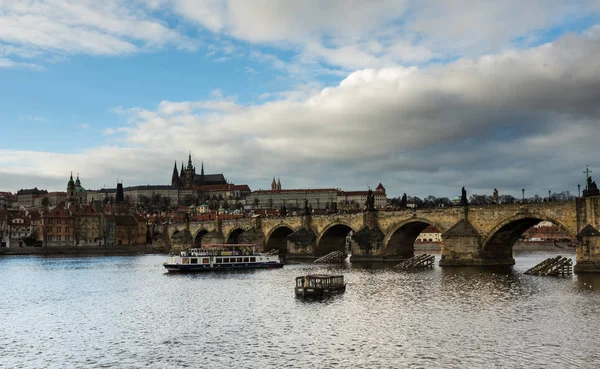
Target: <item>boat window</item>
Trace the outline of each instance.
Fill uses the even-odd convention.
[[[245,257],[244,260],[244,262],[249,262],[249,258],[247,257]]]
[[[208,264],[210,263],[209,258],[203,258],[202,261],[203,264]]]
[[[223,263],[229,263],[229,258],[223,258]]]
[[[242,262],[243,258],[239,257],[237,258],[237,262]]]
[[[198,263],[198,259],[196,258],[192,258],[191,260],[191,264],[196,264]]]
[[[251,257],[250,260],[250,262],[255,262],[256,260],[256,258],[255,257]]]
[[[216,261],[216,263],[222,263],[222,258],[217,258]]]

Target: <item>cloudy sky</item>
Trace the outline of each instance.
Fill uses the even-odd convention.
[[[390,195],[457,196],[464,184],[470,193],[506,193],[531,195],[566,190],[576,193],[587,164],[600,177],[600,0],[497,1],[321,0],[288,1],[206,0],[0,0],[0,191],[36,187],[64,191],[70,171],[79,172],[85,188],[112,186],[121,178],[126,185],[169,184],[174,161],[186,160],[189,150],[198,169],[202,160],[207,173],[224,173],[229,182],[249,184],[252,189],[269,188],[272,177],[280,177],[284,188],[334,187],[357,191],[382,182]]]

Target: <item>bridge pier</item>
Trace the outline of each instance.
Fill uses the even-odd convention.
[[[401,260],[396,256],[388,257],[382,254],[384,245],[383,242],[385,235],[378,226],[378,212],[374,209],[368,209],[363,214],[363,227],[352,235],[351,240],[352,261],[382,261],[389,260],[394,261]]]
[[[600,272],[600,232],[591,225],[589,224],[581,230],[577,235],[578,243],[576,249],[576,264],[574,268],[574,273],[580,273],[591,272],[596,273]]]
[[[499,252],[494,255],[486,255],[482,250],[482,237],[472,224],[467,219],[463,219],[442,234],[441,257],[439,264],[441,266],[476,266],[499,265],[514,265],[515,261],[511,253]]]

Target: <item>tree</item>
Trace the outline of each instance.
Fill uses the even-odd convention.
[[[189,195],[185,195],[184,200],[184,205],[186,206],[190,206],[195,203],[196,198],[192,195],[188,194]]]
[[[148,207],[150,204],[151,200],[148,196],[142,195],[138,195],[138,203],[144,208],[148,208]]]
[[[84,237],[86,229],[86,222],[84,218],[85,217],[78,216],[74,218],[73,227],[73,233],[75,244],[75,246],[78,246],[83,237]]]
[[[125,220],[125,231],[128,245],[136,244],[137,240],[137,236],[138,226],[137,220],[132,214],[128,214],[126,219]]]
[[[501,204],[509,204],[516,203],[517,201],[517,199],[513,196],[509,194],[503,194],[505,195],[501,195],[498,197],[500,205]]]
[[[42,198],[41,205],[45,207],[48,207],[50,204],[50,199],[46,196]]]
[[[170,209],[171,205],[171,198],[169,197],[161,197],[158,206],[161,211],[166,211]]]
[[[111,233],[111,225],[108,220],[104,214],[102,214],[101,217],[101,225],[100,230],[101,236],[103,240],[104,246],[106,246]]]

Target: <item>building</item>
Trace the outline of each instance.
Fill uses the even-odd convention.
[[[432,242],[436,243],[441,242],[441,232],[436,228],[435,227],[430,225],[421,232],[415,241],[418,242]]]
[[[338,209],[351,210],[363,210],[368,196],[369,191],[339,191],[337,199],[337,205]],[[387,203],[387,199],[386,190],[380,182],[379,184],[373,193],[374,193],[375,204],[374,202],[375,208],[382,208],[386,207]]]
[[[81,206],[73,212],[74,220],[73,233],[74,246],[98,246],[102,244],[101,231],[101,218],[99,213],[90,205]]]
[[[71,171],[71,175],[67,185],[67,201],[77,204],[82,204],[87,203],[87,196],[85,188],[82,187],[81,182],[79,178],[79,174],[77,174],[77,178],[74,182],[73,177]]]
[[[180,173],[177,170],[177,163],[175,162],[172,175],[171,184],[173,187],[182,188],[190,188],[194,186],[215,185],[228,184],[223,174],[209,174],[205,175],[204,170],[203,163],[202,161],[200,174],[196,174],[195,166],[192,163],[191,154],[190,152],[188,159],[188,165],[184,168],[182,161]]]
[[[309,208],[316,210],[335,210],[337,202],[338,190],[333,188],[317,189],[282,189],[280,180],[276,183],[274,177],[271,186],[271,190],[260,190],[251,192],[245,200],[245,207],[251,209],[281,209],[284,205],[288,212],[303,211],[306,202]]]
[[[146,239],[147,225],[145,219],[142,218],[135,214],[120,214],[115,216],[115,233],[116,245],[140,245],[146,243]]]
[[[18,202],[17,201],[17,197],[15,196],[10,192],[0,192],[0,209],[7,209],[12,207],[14,203]]]
[[[45,190],[40,190],[36,187],[32,189],[22,189],[17,192],[17,206],[26,208],[30,208],[34,206],[34,201],[37,196],[46,195],[48,192]]]
[[[39,234],[45,246],[73,246],[74,242],[73,235],[73,224],[74,218],[68,205],[66,202],[61,202],[55,207],[53,209],[42,215],[39,230]]]

